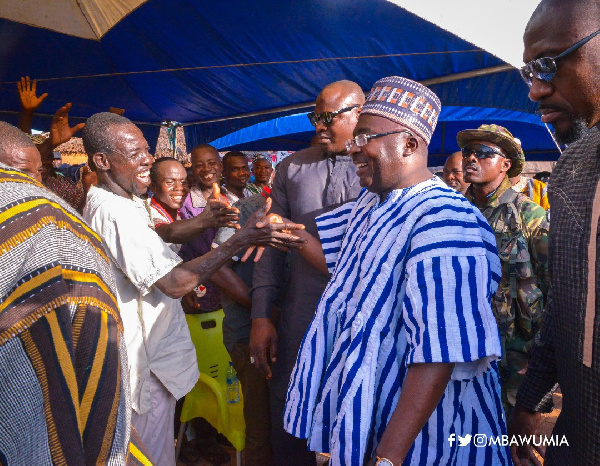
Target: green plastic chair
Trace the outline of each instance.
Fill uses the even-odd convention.
[[[189,328],[192,341],[196,349],[198,366],[200,371],[200,377],[194,388],[186,395],[180,416],[181,424],[177,444],[177,458],[187,422],[198,417],[203,417],[230,441],[236,450],[236,463],[241,466],[241,453],[245,447],[245,424],[243,412],[243,397],[240,385],[240,401],[236,403],[228,403],[226,395],[226,372],[231,359],[228,352],[223,343],[222,323],[224,314],[222,309],[210,313],[198,314],[186,314],[186,318]]]

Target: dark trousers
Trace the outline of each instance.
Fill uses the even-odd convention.
[[[242,388],[244,407],[244,416],[246,425],[245,460],[244,465],[249,466],[269,466],[274,464],[271,442],[271,419],[269,405],[269,389],[268,382],[250,362],[249,346],[245,343],[236,343],[230,354],[232,361]]]
[[[271,392],[271,404],[272,434],[273,450],[275,458],[275,464],[278,466],[316,466],[316,453],[308,450],[306,439],[299,439],[286,432],[283,427],[283,420],[285,403],[285,399],[281,399],[273,392]]]

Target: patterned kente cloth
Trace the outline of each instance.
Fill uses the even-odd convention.
[[[517,396],[517,403],[532,409],[547,411],[549,397],[545,396],[558,381],[563,395],[563,405],[553,433],[565,437],[569,445],[548,447],[545,465],[569,465],[600,464],[600,320],[598,292],[600,281],[597,256],[598,220],[600,216],[600,132],[597,125],[583,138],[569,147],[560,158],[552,174],[549,184],[549,197],[552,213],[550,233],[549,260],[551,279],[550,296],[540,335],[533,347],[527,372]]]
[[[127,362],[122,323],[118,311],[109,261],[104,252],[99,238],[63,200],[23,173],[0,164],[0,464],[44,465],[49,464],[125,464],[130,434],[130,406]]]

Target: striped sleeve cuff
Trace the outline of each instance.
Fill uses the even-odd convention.
[[[403,305],[403,312],[406,322],[407,336],[410,347],[407,357],[407,364],[425,362],[461,363],[479,361],[486,366],[490,360],[501,358],[501,346],[496,321],[492,312],[489,282],[491,273],[485,254],[477,256],[455,256],[429,257],[413,264],[408,270],[406,293]],[[462,376],[476,375],[482,371],[481,363],[471,365],[461,365]]]
[[[316,220],[317,227],[328,269],[331,275],[335,268],[341,248],[343,239],[346,232],[347,226],[352,213],[355,202],[349,202],[332,211],[317,217]]]

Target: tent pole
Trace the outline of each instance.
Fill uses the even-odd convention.
[[[501,65],[499,66],[474,70],[467,72],[457,73],[453,74],[430,79],[420,81],[420,83],[426,86],[445,83],[450,82],[476,77],[483,76],[496,73],[508,71],[515,69],[512,65]]]

